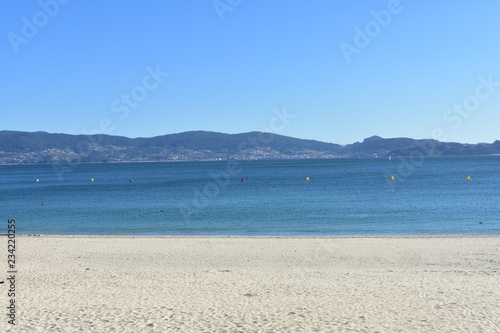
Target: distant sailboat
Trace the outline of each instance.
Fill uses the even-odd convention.
[[[389,160],[393,159],[392,158],[392,156],[389,156]]]

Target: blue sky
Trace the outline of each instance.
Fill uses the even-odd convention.
[[[193,130],[205,130],[229,133],[268,130],[284,135],[344,144],[360,141],[369,136],[426,138],[473,143],[500,140],[500,2],[495,0],[466,1],[317,1],[210,0],[198,1],[88,1],[66,0],[16,1],[10,0],[0,3],[1,117],[0,129],[78,134],[99,133],[132,137],[147,137]],[[276,114],[289,114],[286,121],[276,126]]]

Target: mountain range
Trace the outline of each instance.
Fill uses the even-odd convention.
[[[230,134],[202,131],[193,131],[147,138],[131,138],[101,134],[89,135],[74,135],[39,132],[0,131],[0,164],[29,164],[74,163],[136,162],[155,161],[218,160],[281,159],[324,158],[414,156],[467,155],[489,155],[500,154],[500,141],[498,140],[490,144],[465,144],[450,142],[442,142],[431,139],[418,140],[409,138],[393,138],[387,139],[376,136],[370,137],[361,142],[345,145],[300,139],[265,132],[253,132],[237,134]]]

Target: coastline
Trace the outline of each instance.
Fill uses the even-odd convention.
[[[371,238],[377,239],[394,238],[406,238],[410,239],[427,238],[489,238],[500,238],[500,234],[477,234],[445,235],[356,235],[314,236],[291,236],[287,235],[283,236],[269,235],[260,235],[256,236],[250,235],[148,235],[110,234],[94,235],[96,234],[17,234],[17,237],[37,237],[60,238],[160,238],[177,238],[181,239],[186,238],[219,238],[223,239],[232,238],[263,239],[355,239],[360,238],[364,239]],[[6,236],[9,234],[0,233],[0,236]]]
[[[0,321],[0,327],[8,331],[53,332],[82,331],[161,332],[179,331],[188,332],[279,332],[283,331],[298,332],[316,330],[320,332],[374,331],[387,332],[412,331],[494,331],[500,329],[497,321],[500,296],[498,281],[500,274],[500,236],[381,236],[351,237],[155,236],[114,236],[16,235],[18,275],[16,299],[18,327],[9,327],[6,316]],[[0,292],[0,306],[7,306],[6,292]],[[3,262],[0,269],[7,270]]]

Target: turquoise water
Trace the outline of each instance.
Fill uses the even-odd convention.
[[[500,234],[500,156],[488,157],[442,157],[419,159],[358,159],[207,162],[145,163],[62,165],[0,166],[0,186],[1,190],[0,219],[16,219],[17,233],[95,235],[111,234],[126,235],[284,235],[447,235]]]

